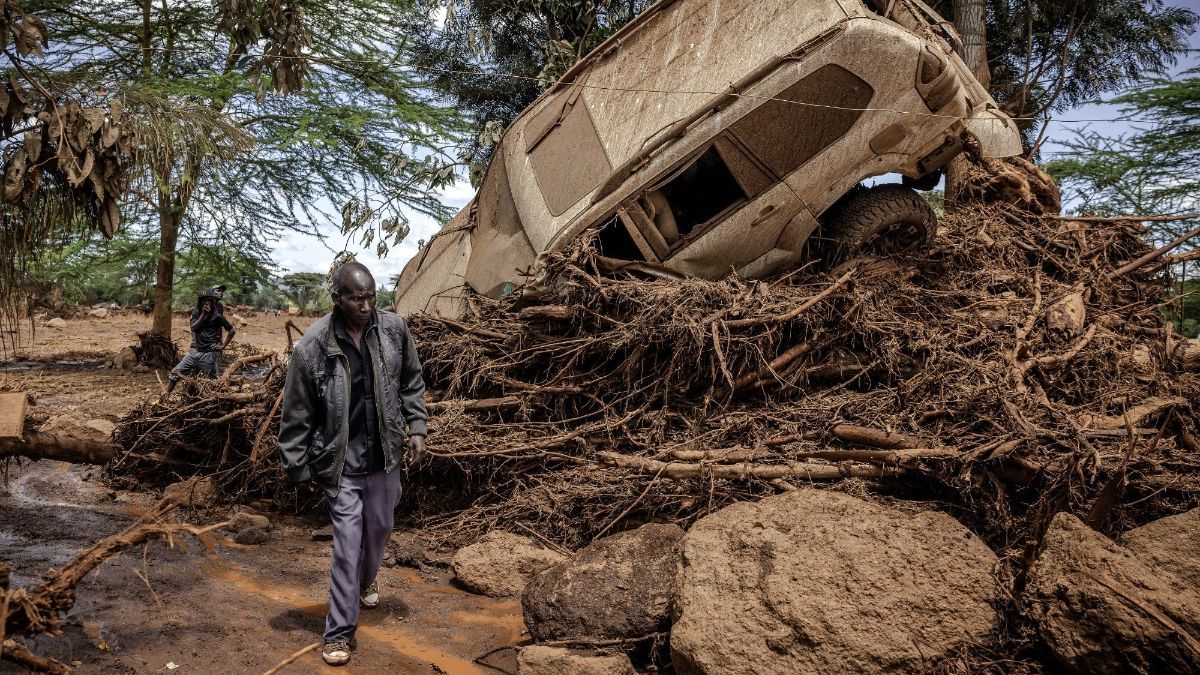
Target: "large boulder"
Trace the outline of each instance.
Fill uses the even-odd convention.
[[[64,319],[57,317],[49,319],[44,325],[49,328],[53,328],[58,330],[62,330],[67,327],[67,323]]]
[[[211,502],[216,495],[216,487],[214,481],[207,477],[195,477],[172,484],[163,489],[163,498],[170,500],[182,506],[202,506]]]
[[[1119,539],[1119,543],[1142,561],[1148,563],[1158,571],[1164,571],[1174,575],[1179,583],[1195,592],[1200,592],[1200,507],[1181,514],[1163,518],[1126,532]]]
[[[517,675],[637,675],[629,659],[624,653],[606,654],[544,646],[530,646],[519,649]]]
[[[1189,591],[1172,572],[1159,568],[1153,559],[1140,560],[1131,550],[1118,545],[1068,513],[1057,514],[1044,536],[1041,551],[1030,571],[1026,592],[1027,608],[1048,648],[1069,671],[1080,673],[1200,673],[1200,598],[1194,586]]]
[[[132,371],[138,364],[138,359],[136,351],[130,346],[126,346],[121,349],[114,358],[112,364],[114,368],[124,371]]]
[[[103,307],[99,307],[91,310],[88,312],[88,316],[92,318],[103,319],[108,317],[109,310]]]
[[[565,558],[562,554],[545,548],[528,538],[501,531],[492,531],[474,544],[462,548],[454,556],[451,565],[458,582],[470,591],[493,597],[519,596],[530,578],[537,573],[560,562]]]
[[[670,623],[671,604],[683,530],[674,525],[650,524],[634,530],[596,540],[567,560],[535,576],[525,588],[522,601],[525,624],[534,640],[581,639],[600,640],[638,637],[667,629]]]
[[[671,640],[672,661],[677,672],[740,675],[775,673],[926,673],[932,664],[957,648],[985,640],[996,631],[1001,591],[994,575],[999,561],[984,543],[949,515],[932,512],[909,514],[832,491],[802,489],[752,502],[737,503],[697,521],[684,538]]]
[[[70,412],[48,418],[40,427],[39,432],[53,435],[97,442],[108,442],[115,428],[114,424],[110,421],[99,418],[95,419],[83,420]]]

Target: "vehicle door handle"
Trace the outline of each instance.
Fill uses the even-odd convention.
[[[751,223],[750,227],[754,227],[765,221],[769,216],[773,214],[776,209],[776,205],[768,205],[762,209],[756,219]]]

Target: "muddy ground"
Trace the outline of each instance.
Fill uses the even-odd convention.
[[[270,541],[256,546],[237,545],[219,534],[200,542],[192,540],[170,550],[160,541],[110,560],[81,584],[66,636],[36,639],[31,646],[40,653],[78,664],[78,673],[261,673],[302,647],[320,639],[327,598],[329,542],[314,540],[312,533],[321,522],[274,515]],[[283,672],[479,673],[500,672],[474,662],[477,656],[525,639],[518,600],[496,600],[470,594],[452,585],[449,572],[396,567],[381,570],[382,603],[379,609],[364,611],[355,659],[347,669],[328,669],[312,651]],[[9,465],[0,487],[0,559],[13,566],[16,585],[31,583],[101,537],[118,532],[157,500],[157,494],[111,490],[99,482],[99,468],[43,461]],[[64,331],[40,328],[16,356],[10,353],[0,379],[0,390],[24,390],[32,396],[29,418],[34,421],[69,413],[83,420],[98,418],[114,421],[146,397],[159,395],[166,373],[129,373],[103,368],[103,362],[133,340],[133,333],[148,327],[148,317],[120,316],[104,319],[71,320]],[[237,339],[264,349],[281,350],[287,346],[282,326],[286,318],[260,315],[239,331]],[[510,672],[516,669],[513,650],[501,650],[486,661]],[[198,525],[221,514],[192,515]],[[23,672],[3,663],[0,673]]]

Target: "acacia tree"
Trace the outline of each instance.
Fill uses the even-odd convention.
[[[431,85],[471,115],[474,133],[465,146],[463,156],[472,166],[474,179],[478,177],[505,127],[548,86],[569,69],[571,65],[649,6],[653,0],[558,0],[550,3],[537,0],[422,0],[411,27],[415,62],[428,70]],[[432,14],[444,14],[444,21],[434,23],[426,19]]]
[[[1140,120],[1132,132],[1110,135],[1086,129],[1061,142],[1067,149],[1047,164],[1047,168],[1060,182],[1078,212],[1100,215],[1196,214],[1200,206],[1200,70],[1190,70],[1173,79],[1154,79],[1109,101],[1122,105],[1122,113]],[[1195,336],[1197,326],[1195,266],[1200,243],[1194,239],[1183,244],[1171,278],[1174,301],[1173,317],[1182,332]],[[1200,221],[1193,219],[1167,222],[1147,222],[1149,238],[1155,245],[1165,243],[1196,227]]]
[[[461,126],[459,112],[432,104],[409,67],[400,28],[411,7],[403,0],[218,0],[214,4],[180,0],[101,0],[85,5],[65,0],[30,1],[60,46],[48,52],[43,68],[60,85],[100,92],[150,122],[145,136],[157,149],[140,165],[145,179],[130,192],[125,211],[130,226],[159,235],[153,331],[170,334],[176,256],[181,244],[234,245],[265,258],[271,240],[290,230],[317,234],[320,223],[340,220],[344,231],[361,229],[364,245],[374,244],[380,256],[407,234],[406,213],[416,212],[444,218],[447,214],[434,191],[453,180],[454,138]]]

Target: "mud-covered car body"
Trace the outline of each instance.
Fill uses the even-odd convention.
[[[498,146],[475,199],[444,227],[405,268],[397,286],[397,312],[460,315],[465,286],[496,297],[520,284],[542,254],[562,249],[587,230],[599,230],[599,246],[607,257],[653,263],[685,275],[716,279],[732,273],[757,278],[799,261],[804,242],[818,229],[820,215],[865,178],[895,172],[915,179],[935,174],[960,152],[967,131],[977,137],[985,157],[1009,156],[1022,151],[1018,131],[953,51],[959,40],[950,25],[916,0],[885,0],[873,9],[860,0],[661,0],[579,62],[510,125]]]

